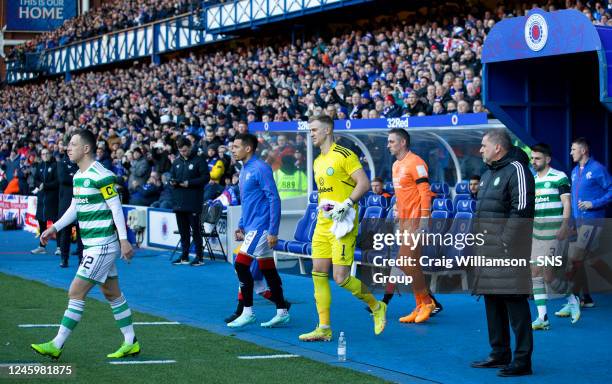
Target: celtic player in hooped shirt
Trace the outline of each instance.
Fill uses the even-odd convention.
[[[118,284],[118,277],[115,259],[120,256],[129,262],[133,255],[133,249],[127,239],[125,220],[120,200],[115,187],[115,175],[94,160],[96,140],[92,132],[83,129],[73,135],[68,146],[68,155],[71,161],[77,164],[79,168],[73,179],[74,186],[72,203],[64,215],[52,226],[41,234],[41,243],[46,244],[52,235],[77,220],[80,227],[84,249],[82,261],[70,286],[68,307],[64,314],[57,336],[51,341],[41,344],[32,344],[31,347],[40,354],[56,359],[60,357],[65,341],[81,319],[84,310],[85,298],[94,285],[98,284],[110,305],[117,324],[124,336],[124,342],[116,352],[106,355],[110,358],[118,358],[139,354],[140,346],[135,337],[131,312]]]

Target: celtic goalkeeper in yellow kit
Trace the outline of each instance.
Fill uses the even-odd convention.
[[[312,242],[313,269],[312,273],[316,305],[319,316],[319,324],[314,331],[298,336],[301,341],[330,341],[332,337],[330,322],[330,312],[331,296],[328,272],[333,265],[333,278],[336,283],[367,304],[372,312],[374,320],[374,331],[377,336],[383,331],[386,323],[386,304],[377,300],[360,280],[350,275],[350,268],[353,262],[359,224],[356,203],[370,188],[370,183],[356,155],[348,149],[338,145],[333,140],[333,120],[326,116],[317,116],[310,121],[310,127],[313,144],[321,150],[321,154],[314,161],[314,175],[318,188],[319,205],[328,207],[320,209]],[[334,222],[337,223],[335,232],[331,232]],[[342,232],[338,227],[343,227],[347,233]]]

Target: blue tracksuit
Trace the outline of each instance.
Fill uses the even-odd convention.
[[[591,158],[587,162],[581,171],[579,164],[574,168],[571,175],[572,183],[572,210],[573,218],[579,222],[584,219],[605,218],[606,205],[612,201],[612,180],[610,175],[607,170],[603,165]],[[592,201],[593,208],[586,210],[579,210],[578,205],[579,201]]]
[[[249,161],[245,163],[239,177],[239,182],[242,212],[239,223],[239,227],[246,233],[253,231],[261,231],[266,230],[271,235],[277,236],[280,222],[281,210],[280,198],[275,183],[271,167],[258,157],[254,155]]]

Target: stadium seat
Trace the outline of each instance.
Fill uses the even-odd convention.
[[[464,194],[470,194],[469,185],[467,182],[460,182],[456,184],[455,188],[455,192],[457,195]]]
[[[388,182],[384,184],[384,190],[389,193],[393,195],[394,193],[394,186],[392,182]]]
[[[375,195],[373,191],[367,191],[362,197],[359,201],[358,206],[359,210],[358,211],[359,221],[361,221],[365,212],[366,206],[367,206],[367,202],[369,197]]]
[[[450,213],[448,214],[452,214],[454,210],[453,208],[453,204],[451,200],[446,198],[435,198],[433,202],[432,207],[432,211],[444,211]]]
[[[446,198],[450,196],[450,189],[447,183],[444,183],[436,182],[431,184],[430,188],[432,192],[436,193],[436,198]]]
[[[461,290],[468,290],[467,279],[467,275],[466,271],[462,269],[458,269],[455,263],[455,257],[472,254],[470,248],[466,246],[465,248],[459,249],[455,246],[459,243],[452,245],[439,247],[439,254],[443,255],[448,259],[453,260],[453,266],[450,268],[433,268],[426,270],[431,276],[430,285],[430,289],[435,292],[437,287],[438,280],[440,276],[445,276],[460,275],[461,279]],[[470,233],[473,225],[473,220],[476,203],[474,200],[460,200],[457,208],[457,212],[452,220],[452,223],[446,233],[452,234],[454,239],[457,239],[456,235]]]
[[[379,206],[385,209],[387,208],[389,204],[389,200],[387,200],[384,196],[374,194],[369,196],[366,203],[366,207],[377,206]]]
[[[293,253],[306,254],[307,246],[312,239],[313,234],[317,219],[318,211],[317,207],[318,197],[317,193],[313,192],[309,197],[309,202],[306,208],[304,216],[298,221],[294,234],[294,240],[285,242],[285,249],[277,249]]]
[[[476,211],[476,201],[472,199],[465,199],[467,200],[463,200],[459,201],[456,207],[456,211],[459,213],[469,213],[473,215]]]
[[[453,207],[455,208],[455,212],[456,212],[459,202],[465,200],[472,200],[471,195],[469,194],[456,194],[453,200]]]

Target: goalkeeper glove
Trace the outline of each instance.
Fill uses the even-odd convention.
[[[342,221],[354,203],[353,202],[349,197],[345,201],[340,204],[336,204],[332,210],[331,212],[331,216],[334,221],[338,222]]]

